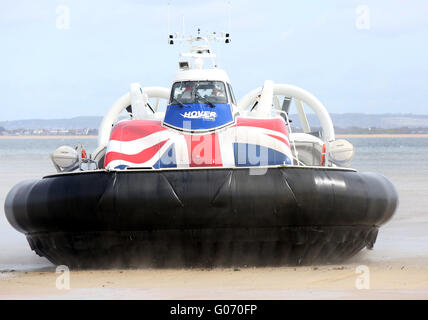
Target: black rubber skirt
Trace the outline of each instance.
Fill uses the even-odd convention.
[[[63,264],[73,268],[131,267],[247,266],[291,265],[339,262],[351,257],[364,248],[373,248],[379,227],[392,217],[397,206],[398,198],[394,186],[384,177],[377,174],[327,168],[274,167],[257,170],[246,168],[197,169],[187,170],[96,171],[48,176],[40,180],[25,181],[15,186],[8,194],[5,204],[6,217],[14,228],[25,234],[32,249],[55,264]]]

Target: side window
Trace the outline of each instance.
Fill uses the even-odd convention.
[[[181,83],[177,82],[178,83],[174,83],[174,84],[171,91],[170,103],[172,103],[174,99],[176,99],[179,94],[183,94],[182,93],[184,90],[181,85]]]
[[[228,82],[227,84],[229,92],[229,94],[231,98],[233,104],[236,105],[236,100],[234,94],[234,93],[230,84]]]

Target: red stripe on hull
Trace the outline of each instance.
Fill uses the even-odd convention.
[[[117,160],[121,160],[138,164],[147,162],[148,161],[153,158],[153,157],[160,149],[169,139],[166,140],[161,142],[146,149],[145,149],[139,153],[131,155],[129,155],[117,152],[108,152],[106,155],[105,162],[105,166],[106,166],[112,161]]]
[[[275,135],[269,134],[267,134],[267,135],[276,139],[279,140],[285,144],[289,147],[289,145],[288,141],[281,137]]]
[[[129,121],[124,121],[117,124],[113,129],[109,140],[126,141],[130,141],[142,138],[151,134],[162,131],[167,130],[166,128],[162,127],[160,121],[146,120],[133,120]]]
[[[237,120],[235,126],[245,126],[262,128],[277,131],[288,136],[286,127],[285,122],[281,119],[265,119],[247,118],[237,117]]]
[[[187,144],[189,157],[189,167],[221,167],[222,163],[220,147],[218,135],[213,133],[214,134],[202,135],[185,135],[185,139]]]

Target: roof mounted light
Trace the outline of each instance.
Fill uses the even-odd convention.
[[[225,35],[225,43],[227,44],[231,42],[230,35],[231,34],[227,33]]]
[[[187,61],[180,61],[179,64],[179,68],[182,70],[188,70],[189,68],[189,62]]]
[[[215,32],[208,36],[201,36],[201,31],[198,27],[196,38],[195,36],[184,37],[184,31],[182,36],[178,37],[178,33],[173,34],[169,34],[168,42],[172,45],[176,42],[184,41],[190,43],[190,49],[188,53],[181,53],[180,56],[183,57],[195,59],[212,59],[212,65],[217,68],[217,64],[215,62],[216,55],[211,51],[210,46],[211,42],[218,41],[223,41],[227,44],[231,42],[230,33],[221,32],[221,37]],[[180,69],[185,70],[195,67],[196,68],[202,69],[204,63],[196,62],[190,65],[189,61],[182,65],[180,61],[179,63]]]

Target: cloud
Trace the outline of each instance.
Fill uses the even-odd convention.
[[[399,35],[417,32],[421,32],[426,34],[428,26],[428,2],[424,1],[407,0],[407,1],[390,0],[388,1],[382,1],[371,3],[369,5],[373,31],[381,33],[384,35]]]
[[[55,10],[56,6],[53,2],[49,1],[45,2],[26,0],[18,0],[14,1],[0,1],[0,24],[4,26],[14,26],[42,21],[55,14]]]
[[[229,13],[229,1],[165,0],[161,1],[113,0],[84,1],[80,0],[18,0],[0,2],[0,37],[6,50],[0,51],[0,95],[10,105],[1,115],[6,119],[32,116],[35,110],[41,113],[55,112],[52,117],[70,116],[84,113],[103,114],[110,104],[129,87],[130,82],[139,81],[144,85],[169,85],[177,66],[177,56],[180,51],[187,51],[187,43],[177,46],[167,46],[166,39],[168,31],[168,3],[171,3],[171,31],[182,32],[181,18],[184,14],[186,34],[195,34],[198,27],[205,33],[231,31],[232,44],[217,43],[213,51],[219,55],[218,64],[227,70],[233,82],[235,92],[240,96],[260,85],[267,79],[299,85],[319,96],[329,109],[340,112],[353,111],[371,111],[367,101],[376,97],[379,111],[399,108],[402,101],[393,101],[393,106],[388,99],[402,88],[411,88],[402,97],[408,100],[411,91],[418,93],[409,111],[418,112],[427,100],[427,65],[428,45],[422,40],[426,38],[428,19],[427,5],[423,2],[374,0],[370,1],[277,1],[267,0],[251,2],[240,0],[232,0],[232,27],[228,31]],[[70,7],[71,30],[63,31],[55,29],[56,8],[60,3]],[[371,14],[371,29],[359,31],[355,25],[357,6],[368,4]]]

